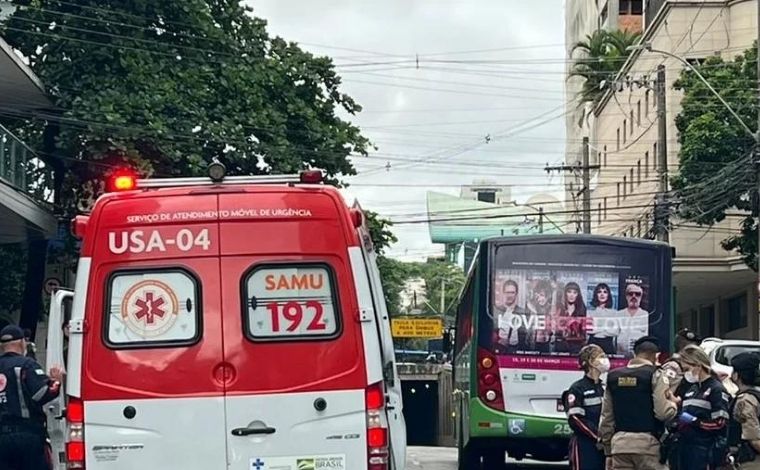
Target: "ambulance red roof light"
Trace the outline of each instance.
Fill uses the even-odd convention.
[[[324,176],[321,170],[305,170],[300,173],[300,182],[304,184],[318,184],[323,182]]]
[[[137,176],[132,170],[120,170],[112,173],[107,183],[107,191],[109,192],[128,191],[136,189],[137,185]]]

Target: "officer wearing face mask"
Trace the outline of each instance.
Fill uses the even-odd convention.
[[[686,328],[679,330],[675,337],[675,353],[668,358],[661,366],[670,388],[671,393],[678,395],[678,388],[683,382],[683,368],[681,364],[681,352],[686,346],[693,345],[699,345],[701,341],[697,334]]]
[[[580,350],[578,360],[585,373],[583,378],[573,383],[563,395],[563,401],[567,415],[569,425],[574,433],[570,441],[569,454],[570,466],[571,470],[605,470],[605,460],[604,453],[597,447],[598,439],[598,427],[601,414],[602,400],[604,392],[600,377],[609,370],[610,363],[602,348],[595,344],[585,346]]]
[[[712,373],[709,359],[705,352],[697,346],[689,345],[681,353],[681,363],[684,369],[684,379],[687,383],[678,399],[681,403],[681,411],[677,418],[679,439],[678,454],[678,468],[692,470],[713,469],[723,465],[726,461],[728,449],[727,440],[727,424],[729,417],[728,409],[730,397],[721,383]]]
[[[731,363],[733,370],[731,378],[738,388],[738,392],[730,407],[729,444],[732,448],[735,461],[741,470],[760,470],[760,419],[760,387],[757,386],[759,377],[760,357],[757,353],[749,352],[743,352],[732,358]]]

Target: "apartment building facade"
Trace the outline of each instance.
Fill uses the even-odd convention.
[[[594,125],[590,133],[591,150],[600,166],[591,194],[592,208],[592,232],[606,235],[653,238],[654,230],[654,214],[656,198],[661,189],[659,179],[662,166],[658,164],[658,145],[664,145],[659,138],[656,95],[651,84],[659,64],[665,67],[666,89],[666,130],[667,169],[671,174],[678,170],[679,145],[675,119],[680,111],[681,92],[673,89],[673,84],[684,67],[681,62],[654,52],[642,50],[633,53],[623,67],[619,83],[611,87],[594,111]],[[758,285],[756,273],[747,268],[737,254],[723,249],[720,242],[740,229],[741,217],[728,217],[725,221],[712,227],[701,227],[685,220],[671,220],[670,243],[675,247],[674,280],[677,290],[677,325],[694,328],[702,334],[733,338],[758,338]],[[722,1],[663,1],[657,14],[648,16],[643,41],[692,62],[717,54],[729,59],[750,47],[757,36],[757,2],[749,0]]]

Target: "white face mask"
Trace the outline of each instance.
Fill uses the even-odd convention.
[[[687,382],[692,383],[696,383],[699,381],[699,377],[692,371],[690,370],[684,373],[684,378]]]
[[[610,369],[610,362],[609,358],[605,357],[598,359],[596,367],[599,372],[604,373],[608,372]]]

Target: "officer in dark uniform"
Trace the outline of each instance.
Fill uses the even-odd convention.
[[[684,380],[688,385],[683,393],[678,397],[681,401],[681,411],[678,417],[679,444],[678,449],[678,468],[692,470],[713,469],[724,464],[728,452],[727,433],[728,412],[730,396],[719,380],[713,376],[708,356],[699,346],[689,345],[681,353],[681,363],[684,368]]]
[[[35,361],[25,356],[27,348],[23,330],[14,325],[8,325],[0,331],[0,344],[4,350],[0,359],[0,469],[17,470],[49,470],[51,466],[47,453],[45,424],[46,418],[42,406],[56,397],[60,391],[61,372],[56,369],[51,370],[51,379]]]
[[[569,424],[574,433],[570,441],[569,458],[572,470],[605,470],[605,455],[598,447],[598,426],[601,414],[602,400],[604,390],[599,377],[609,370],[610,363],[602,348],[594,343],[583,347],[580,351],[578,360],[585,373],[583,378],[573,383],[563,395],[563,400]]]
[[[660,444],[659,437],[664,427],[663,423],[676,415],[677,409],[676,403],[668,399],[668,385],[663,379],[662,371],[655,366],[659,349],[657,337],[645,336],[634,342],[635,357],[624,367],[611,371],[607,378],[607,387],[604,395],[599,433],[609,463],[608,467],[618,470],[637,469],[660,469]]]

